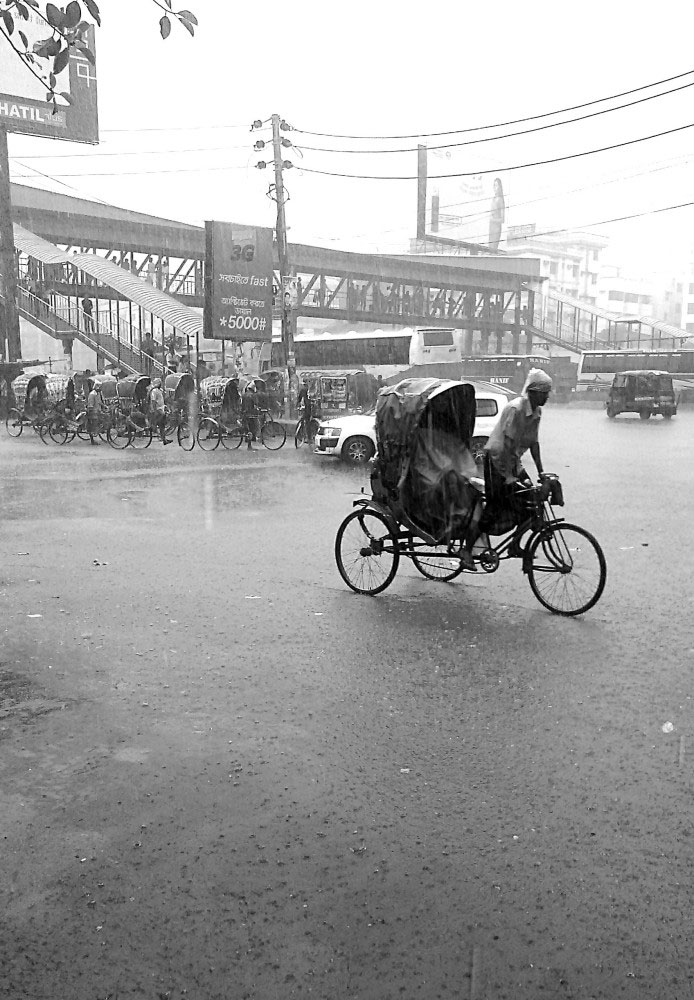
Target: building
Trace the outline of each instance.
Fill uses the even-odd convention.
[[[608,245],[607,237],[581,232],[571,232],[552,234],[536,234],[536,223],[525,225],[507,227],[506,253],[513,256],[539,258],[541,275],[549,279],[547,291],[581,300],[588,306],[597,304],[598,290],[598,281],[601,269],[600,259],[601,253]]]

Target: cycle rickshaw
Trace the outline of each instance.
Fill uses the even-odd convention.
[[[335,545],[336,562],[344,582],[357,593],[373,595],[384,591],[394,580],[401,558],[409,558],[424,578],[449,582],[465,571],[460,553],[472,518],[479,517],[480,535],[472,551],[475,564],[487,573],[494,573],[505,559],[519,558],[534,595],[547,609],[559,615],[574,616],[588,611],[600,598],[606,582],[606,562],[599,544],[589,532],[556,516],[554,507],[564,504],[558,477],[544,476],[541,483],[519,492],[515,516],[502,516],[489,500],[490,480],[475,476],[475,463],[470,451],[475,419],[475,390],[470,384],[439,379],[407,379],[380,392],[376,410],[377,453],[371,477],[372,496],[358,499],[338,530]]]
[[[237,449],[244,440],[250,445],[252,439],[259,438],[266,448],[273,450],[281,448],[286,439],[286,431],[283,425],[271,419],[267,404],[267,389],[263,379],[243,376],[230,377],[212,376],[200,382],[200,406],[204,415],[200,421],[197,434],[197,442],[203,450],[215,450],[220,443],[227,449]],[[255,392],[247,392],[247,386],[252,382]]]
[[[197,394],[195,380],[190,372],[168,374],[164,383],[164,396],[167,409],[167,437],[175,434],[179,444],[184,450],[189,451],[193,449],[196,439],[194,427],[197,417]]]
[[[151,444],[153,434],[148,418],[148,392],[151,381],[149,375],[133,374],[117,380],[115,411],[113,425],[109,441],[115,448],[126,448],[129,444],[136,448],[145,449]]]
[[[51,373],[29,373],[18,376],[12,383],[11,387],[15,405],[8,410],[6,421],[6,428],[9,435],[13,437],[21,436],[24,426],[31,426],[45,443],[51,420],[65,395],[68,382],[68,376]]]

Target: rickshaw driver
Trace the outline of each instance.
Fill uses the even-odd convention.
[[[301,387],[297,396],[297,409],[303,405],[303,413],[301,419],[303,423],[304,431],[306,439],[308,439],[311,420],[313,416],[313,406],[312,401],[309,395],[309,385],[308,380],[305,376],[302,380]]]
[[[162,383],[160,378],[157,377],[151,381],[151,389],[149,397],[150,423],[154,431],[159,431],[163,445],[171,444],[173,439],[167,439],[165,434],[166,428],[166,411],[163,393],[161,387]]]
[[[94,384],[88,395],[87,404],[87,427],[90,438],[90,444],[99,446],[100,442],[95,439],[99,432],[99,416],[103,409],[103,398],[101,386],[97,384]]]
[[[483,517],[477,530],[469,532],[465,540],[465,546],[471,556],[473,547],[485,524],[490,525],[501,515],[518,515],[515,498],[519,489],[532,485],[532,481],[521,460],[525,452],[529,450],[541,480],[544,474],[539,441],[539,429],[542,408],[546,403],[552,388],[552,378],[540,369],[531,369],[528,373],[520,396],[510,401],[504,409],[485,446],[485,466],[488,471],[487,487],[489,492]],[[518,556],[522,554],[515,545],[509,551],[509,556]]]

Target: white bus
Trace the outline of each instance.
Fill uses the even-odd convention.
[[[409,351],[409,366],[459,362],[462,357],[462,331],[458,329],[433,327],[435,328],[416,328],[411,335]]]
[[[679,390],[694,387],[694,350],[658,351],[613,349],[615,350],[590,350],[582,352],[577,373],[577,389],[585,391],[602,389],[611,386],[614,375],[619,372],[641,370],[663,371],[672,375],[675,389]]]

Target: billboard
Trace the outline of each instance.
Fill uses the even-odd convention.
[[[470,168],[474,163],[474,157],[466,149],[464,157],[460,151],[444,150],[431,150],[429,180],[434,194],[429,222],[428,231],[449,238],[475,243],[496,252],[504,241],[508,219],[508,196],[505,190],[506,179],[487,169],[486,163],[478,159],[480,173],[470,173]]]
[[[273,230],[269,228],[248,226],[212,221],[206,221],[205,313],[204,317],[205,337],[209,339],[228,339],[236,341],[272,341],[273,273]]]
[[[33,75],[22,61],[8,52],[4,52],[0,64],[0,121],[9,131],[88,143],[98,143],[97,82],[95,66],[79,52],[71,50],[68,64],[56,79],[56,110],[46,99],[47,85]],[[30,51],[35,42],[42,40],[51,35],[51,29],[33,9],[28,6],[29,19],[18,24],[27,39]],[[95,49],[95,31],[93,25],[87,32],[87,44],[93,55]],[[43,74],[50,72],[53,60],[49,59],[37,64]],[[62,91],[70,95],[70,103],[60,96]]]

